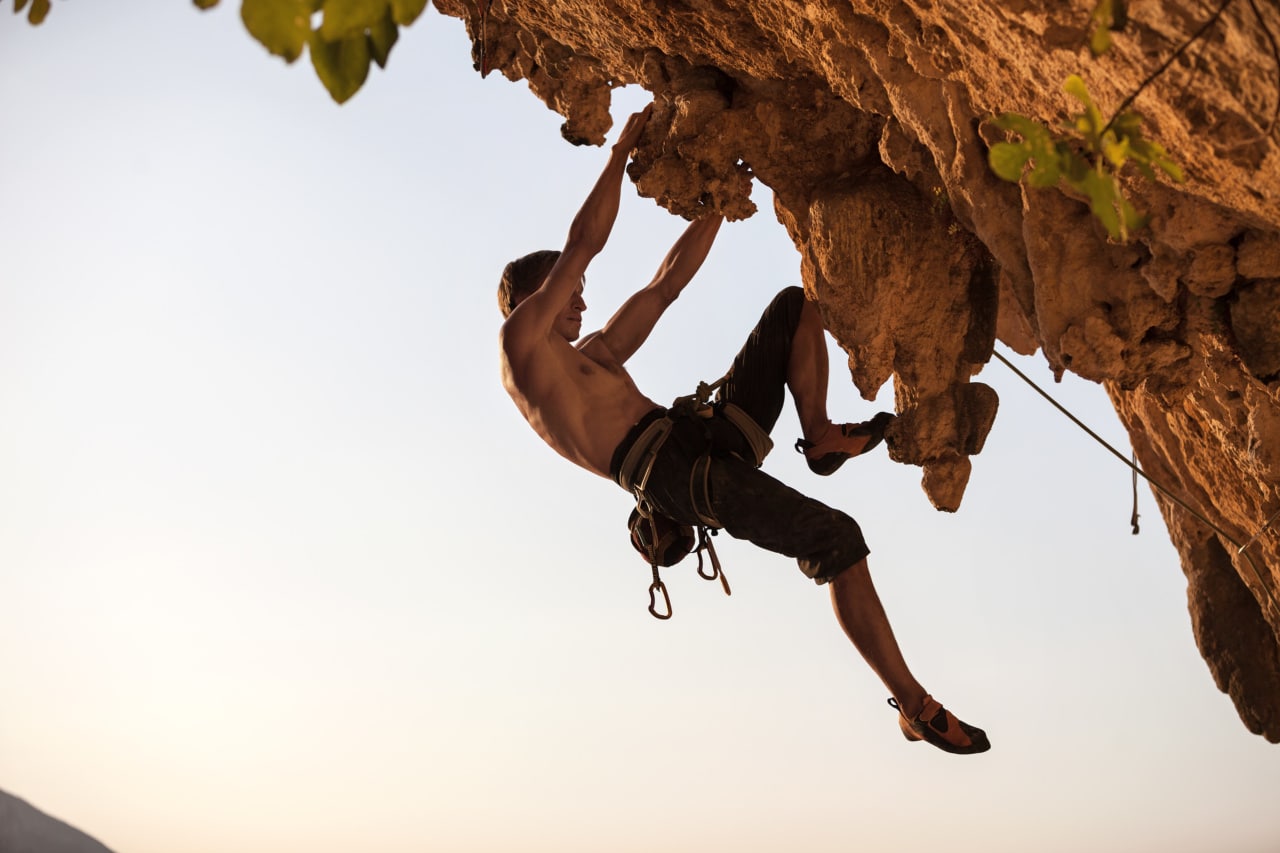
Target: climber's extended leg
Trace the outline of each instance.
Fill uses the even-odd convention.
[[[834,577],[830,582],[833,607],[838,621],[855,647],[893,695],[891,703],[900,710],[900,724],[905,737],[911,740],[924,740],[948,752],[963,754],[982,752],[990,748],[985,732],[960,721],[929,696],[908,668],[874,587],[865,557],[857,563]]]

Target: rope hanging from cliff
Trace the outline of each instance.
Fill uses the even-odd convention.
[[[1186,502],[1146,474],[1136,463],[1136,454],[1133,463],[1095,432],[1015,366],[998,351],[993,350],[993,355],[1003,364],[1125,465],[1131,468],[1135,477],[1140,476],[1174,503],[1192,515],[1236,548],[1236,553],[1244,557],[1272,609],[1280,616],[1280,608],[1270,587],[1266,582],[1256,564],[1246,549],[1266,531],[1280,514],[1279,509],[1250,540],[1243,544]],[[1136,503],[1132,520],[1134,533],[1138,533]]]
[[[476,0],[476,4],[479,14],[478,38],[476,38],[478,58],[474,68],[481,73],[482,79],[486,78],[491,69],[488,46],[487,23],[493,0]]]
[[[1138,477],[1136,452],[1131,455],[1132,481],[1132,510],[1130,522],[1132,530],[1132,534],[1136,536],[1140,533],[1139,516],[1140,518],[1139,509]]]

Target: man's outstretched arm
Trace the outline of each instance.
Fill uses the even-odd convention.
[[[517,325],[526,331],[549,331],[581,280],[589,263],[605,246],[617,216],[625,168],[631,152],[638,143],[651,111],[651,106],[629,118],[613,147],[605,167],[571,224],[565,245],[558,260],[539,289],[519,304],[505,326]]]
[[[611,352],[620,363],[625,363],[642,345],[666,309],[673,303],[700,268],[710,250],[723,220],[720,215],[709,215],[693,222],[670,249],[650,284],[629,298],[605,325],[600,335]]]

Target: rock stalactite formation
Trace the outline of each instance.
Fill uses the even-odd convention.
[[[610,90],[636,83],[655,95],[656,110],[630,171],[640,193],[689,218],[711,210],[736,220],[756,213],[750,190],[756,181],[774,190],[775,214],[797,245],[806,289],[849,356],[854,383],[867,398],[892,377],[901,418],[891,432],[893,459],[923,466],[925,493],[939,509],[955,511],[997,410],[996,394],[976,379],[998,339],[1021,354],[1041,353],[1053,369],[1103,383],[1130,435],[1141,465],[1196,513],[1156,493],[1184,569],[1195,636],[1219,687],[1231,695],[1248,729],[1280,742],[1280,524],[1263,529],[1280,504],[1280,146],[1270,122],[1280,87],[1267,29],[1280,34],[1280,13],[1273,4],[1232,3],[1193,49],[1183,52],[1134,102],[1148,134],[1170,150],[1189,176],[1181,186],[1123,175],[1128,193],[1151,220],[1128,244],[1109,241],[1083,201],[1057,189],[1031,189],[999,180],[986,166],[987,146],[1004,138],[990,118],[1008,110],[1053,123],[1065,121],[1071,105],[1060,89],[1068,74],[1081,74],[1103,111],[1115,108],[1220,6],[1192,0],[1132,2],[1129,24],[1107,56],[1094,61],[1085,46],[1092,2],[921,0],[761,0],[733,4],[718,0],[495,0],[490,4],[440,0],[439,11],[466,20],[479,59],[511,80],[525,79],[533,93],[565,118],[563,133],[571,142],[600,144],[609,129]]]

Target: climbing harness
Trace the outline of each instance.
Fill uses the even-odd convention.
[[[670,415],[664,415],[650,423],[633,442],[621,464],[618,479],[620,485],[635,496],[636,503],[628,522],[631,542],[651,566],[652,582],[649,587],[649,613],[659,620],[669,619],[673,613],[669,593],[660,575],[660,567],[674,566],[696,547],[699,555],[699,574],[703,576],[701,551],[705,548],[714,553],[714,548],[700,526],[695,547],[692,526],[681,524],[655,510],[646,493],[648,482],[659,453],[672,431],[675,422]],[[713,581],[718,574],[728,591],[727,583],[719,571],[719,559],[713,557]],[[658,610],[658,595],[663,599],[663,611]]]
[[[997,351],[993,350],[993,355],[1016,375],[1124,464],[1132,468],[1135,485],[1135,508],[1131,520],[1134,534],[1138,533],[1136,502],[1136,478],[1140,476],[1170,500],[1211,529],[1236,548],[1236,553],[1245,558],[1271,608],[1280,616],[1280,608],[1270,587],[1264,579],[1258,567],[1246,549],[1268,530],[1280,514],[1280,510],[1273,514],[1256,534],[1242,545],[1234,537],[1160,483],[1153,479],[1136,464],[1136,453],[1133,462],[1127,459],[1109,443],[1102,438]]]
[[[758,468],[773,445],[767,434],[743,409],[731,403],[710,404],[710,395],[728,379],[727,375],[714,383],[699,382],[696,393],[675,399],[668,412],[653,420],[632,443],[620,465],[618,482],[637,499],[628,521],[632,544],[651,566],[652,582],[649,588],[649,613],[659,620],[667,620],[672,614],[670,595],[660,575],[660,567],[672,567],[690,553],[698,555],[697,574],[706,581],[719,580],[726,596],[732,593],[712,541],[722,527],[712,508],[709,480],[713,446],[706,421],[718,416],[734,426],[745,438],[753,456],[749,461]],[[671,434],[676,418],[692,419],[703,424],[706,441],[703,451],[693,463],[689,481],[690,503],[698,519],[697,525],[683,524],[665,516],[653,506],[646,493],[649,479],[661,449]],[[658,608],[658,596],[663,599],[663,611]]]

